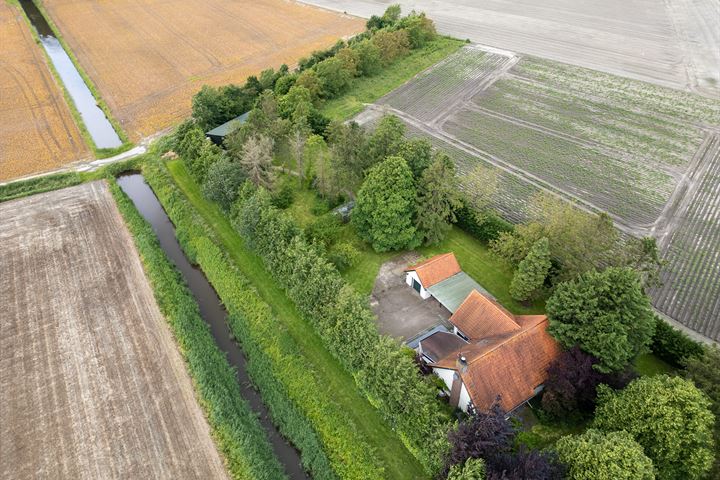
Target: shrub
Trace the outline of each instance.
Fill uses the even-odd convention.
[[[292,205],[294,198],[295,191],[294,180],[288,177],[277,183],[275,189],[272,193],[272,204],[277,208],[284,210]]]
[[[655,476],[652,462],[645,454],[642,447],[634,440],[630,434],[624,431],[605,433],[594,429],[590,429],[580,435],[563,437],[557,443],[555,447],[561,462],[568,466],[567,480],[654,480]]]
[[[690,480],[704,478],[712,465],[714,452],[712,434],[713,416],[709,409],[710,405],[708,398],[689,381],[681,378],[657,375],[650,377],[642,377],[632,382],[623,390],[616,393],[604,386],[598,387],[599,401],[595,416],[594,427],[607,432],[625,430],[643,447],[646,455],[652,459],[659,478],[668,479],[682,478]]]
[[[537,297],[543,286],[550,270],[551,266],[549,247],[547,238],[543,237],[533,245],[525,258],[520,262],[510,285],[510,294],[515,300],[522,301],[528,300]]]
[[[237,162],[233,162],[224,157],[211,165],[207,172],[205,181],[202,187],[204,196],[220,205],[223,210],[228,211],[237,198],[240,186],[246,179],[245,175],[242,168]]]
[[[470,458],[462,464],[453,465],[448,473],[447,480],[484,480],[486,471],[484,461],[479,458]]]
[[[650,348],[654,354],[669,363],[677,367],[681,367],[689,358],[699,356],[703,354],[703,348],[701,344],[693,340],[683,332],[675,328],[658,316],[655,316],[656,327]]]
[[[336,241],[341,231],[342,225],[341,221],[338,216],[331,213],[326,213],[315,220],[306,228],[305,232],[307,236],[311,241],[320,243],[326,247],[328,247]]]
[[[409,54],[410,48],[410,40],[407,30],[396,30],[394,31],[382,30],[373,35],[372,40],[373,44],[379,49],[381,64],[387,66],[396,61],[396,60]]]
[[[463,205],[456,213],[457,221],[457,225],[465,231],[469,233],[474,237],[486,243],[490,242],[497,239],[501,233],[513,231],[513,225],[505,220],[493,211],[486,211],[479,214],[475,212],[467,205]]]
[[[360,257],[360,251],[351,243],[347,242],[343,242],[335,245],[330,249],[328,258],[339,271],[343,271],[355,265],[358,261]]]

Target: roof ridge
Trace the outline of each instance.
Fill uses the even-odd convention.
[[[543,322],[538,322],[529,328],[511,335],[506,338],[505,340],[498,343],[480,355],[472,359],[468,364],[469,365],[475,363],[476,361],[485,357],[499,348],[511,341],[520,338],[539,327]],[[471,345],[478,345],[475,343]]]

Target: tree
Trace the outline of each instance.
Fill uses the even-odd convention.
[[[379,50],[381,64],[385,66],[389,65],[399,58],[406,56],[410,50],[410,40],[407,30],[396,30],[392,31],[386,30],[380,30],[372,37],[372,41]]]
[[[399,23],[399,28],[404,29],[408,34],[411,48],[414,49],[420,48],[428,42],[433,40],[438,36],[433,21],[426,17],[425,13],[419,13],[412,12],[411,14],[402,19]]]
[[[652,462],[645,454],[642,447],[633,438],[628,432],[622,431],[605,433],[594,429],[590,429],[580,435],[562,437],[556,444],[555,448],[561,461],[568,466],[567,476],[568,480],[654,480],[655,476]]]
[[[689,356],[685,361],[685,369],[687,378],[693,381],[697,388],[704,392],[710,400],[711,404],[710,408],[715,417],[714,433],[714,437],[716,448],[720,445],[720,349],[716,346],[706,346],[702,355],[698,356]],[[720,478],[720,454],[716,454],[715,461],[711,473],[710,478]]]
[[[203,194],[207,198],[218,203],[225,211],[229,211],[232,205],[238,196],[239,188],[246,178],[241,166],[237,163],[233,162],[226,158],[222,159],[212,164],[208,170],[205,181],[203,185]]]
[[[399,4],[391,4],[386,10],[382,16],[373,15],[366,24],[366,28],[370,31],[394,26],[400,18],[401,12],[401,8]]]
[[[383,161],[388,157],[397,154],[404,141],[405,126],[399,118],[393,115],[385,115],[380,121],[367,142],[366,154],[369,159],[368,166],[371,166]]]
[[[235,85],[228,85],[218,88],[204,85],[198,93],[192,97],[192,115],[194,119],[203,132],[211,129],[241,114],[249,108],[254,95],[248,93],[246,90]]]
[[[317,74],[314,69],[310,69],[302,71],[298,77],[294,85],[306,88],[310,93],[313,99],[314,100],[320,97],[323,87],[322,82]]]
[[[551,265],[548,239],[544,236],[533,245],[525,258],[520,263],[513,277],[510,287],[510,294],[515,300],[524,301],[535,298],[543,286],[549,272]]]
[[[287,94],[283,95],[278,102],[278,109],[281,116],[291,120],[293,124],[302,123],[306,123],[311,111],[314,107],[311,94],[309,90],[303,86],[295,85],[288,90]]]
[[[436,244],[441,242],[451,227],[451,223],[456,220],[454,211],[461,206],[460,199],[456,184],[454,163],[446,154],[442,153],[437,155],[430,166],[423,171],[417,190],[415,227],[422,242],[428,245]]]
[[[348,86],[352,75],[346,68],[342,60],[334,57],[322,61],[314,67],[318,78],[321,82],[322,88],[319,95],[324,98],[334,98],[344,91]]]
[[[485,462],[479,458],[470,458],[462,464],[453,465],[450,469],[446,480],[484,480],[486,471],[485,466]]]
[[[380,50],[373,42],[368,39],[364,39],[351,47],[357,54],[358,58],[357,67],[359,76],[371,76],[377,73],[380,68]]]
[[[522,444],[516,453],[507,451],[499,455],[493,460],[492,464],[488,463],[488,471],[487,480],[554,480],[564,478],[565,469],[563,464],[559,463],[554,452],[531,450],[528,449]]]
[[[297,173],[299,184],[302,185],[304,181],[304,157],[305,147],[308,137],[308,130],[306,126],[304,129],[302,125],[298,125],[291,134],[289,140],[289,147],[291,155],[295,163],[295,168]]]
[[[622,389],[637,376],[630,368],[617,374],[607,374],[599,372],[594,366],[599,363],[597,358],[584,352],[579,347],[575,346],[561,353],[549,366],[541,401],[543,410],[560,419],[566,419],[589,416],[595,410],[598,384],[606,384],[615,389]]]
[[[253,135],[248,138],[243,147],[241,156],[239,160],[240,164],[248,177],[255,185],[270,188],[273,182],[274,176],[272,169],[272,164],[273,140],[269,137],[262,135]]]
[[[585,351],[597,357],[600,362],[596,367],[601,372],[620,371],[637,355],[646,350],[651,341],[655,326],[655,319],[649,299],[643,290],[637,273],[631,269],[611,267],[602,272],[590,271],[575,279],[558,285],[546,305],[549,321],[548,331],[567,349],[577,344]]]
[[[354,122],[347,123],[339,122],[334,122],[327,128],[327,133],[331,151],[331,162],[339,184],[343,186],[345,191],[349,193],[355,191],[363,181],[365,170],[371,166],[368,161],[368,157],[365,152],[366,138],[364,129]]]
[[[394,154],[405,159],[412,171],[415,179],[419,179],[427,167],[429,167],[433,160],[432,144],[425,138],[399,142],[397,150]]]
[[[451,448],[446,460],[446,472],[454,465],[462,464],[467,460],[473,458],[484,458],[489,470],[491,464],[504,452],[508,451],[512,446],[516,431],[505,417],[505,411],[500,407],[499,402],[495,402],[487,412],[477,412],[459,424],[457,428],[449,433]]]
[[[632,382],[623,390],[617,393],[602,385],[598,389],[598,405],[595,416],[594,427],[605,432],[625,430],[642,446],[646,454],[653,462],[659,479],[703,479],[713,463],[713,448],[712,429],[714,418],[710,410],[710,401],[690,380],[664,375],[650,377],[642,377]]]
[[[338,185],[334,180],[334,175],[330,161],[330,154],[327,146],[323,138],[318,135],[311,135],[306,142],[304,153],[305,163],[305,169],[304,176],[307,180],[314,178],[315,182],[315,186],[322,197],[329,198],[334,198],[337,194]]]
[[[411,172],[404,159],[397,157],[388,157],[386,160],[371,168],[359,191],[351,219],[360,236],[377,251],[382,252],[415,246],[415,229],[412,222],[414,211],[415,189]]]
[[[460,188],[464,191],[465,195],[466,204],[472,211],[475,216],[478,223],[482,223],[482,217],[483,213],[491,202],[497,191],[498,185],[498,169],[478,165],[470,171],[463,174],[460,181]]]
[[[353,77],[359,76],[361,72],[360,72],[358,67],[359,61],[359,56],[358,52],[354,49],[347,47],[345,47],[338,51],[338,52],[335,56],[342,64],[344,70],[345,70]]]

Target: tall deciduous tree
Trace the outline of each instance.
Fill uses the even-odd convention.
[[[365,130],[356,123],[352,122],[346,124],[341,122],[333,122],[327,129],[332,158],[331,161],[339,182],[347,191],[352,192],[356,190],[362,182],[366,169],[370,167],[369,157],[366,153],[366,141]]]
[[[593,428],[580,435],[562,437],[557,443],[555,447],[561,461],[569,467],[566,476],[567,480],[655,480],[655,475],[652,461],[645,454],[642,447],[633,438],[629,433],[623,431],[604,433]]]
[[[645,351],[651,341],[655,326],[655,320],[649,299],[643,290],[637,273],[629,268],[619,268],[613,267],[601,272],[590,271],[575,279],[558,285],[546,304],[549,321],[549,332],[567,349],[577,344],[585,351],[597,357],[600,362],[596,367],[599,371],[605,372],[622,370],[636,355]]]
[[[395,154],[405,159],[413,173],[414,177],[419,180],[426,168],[430,166],[433,161],[433,157],[432,144],[426,139],[422,138],[398,142],[397,150]]]
[[[399,118],[393,115],[386,115],[381,120],[367,142],[367,150],[366,154],[369,159],[369,166],[374,165],[384,160],[389,156],[396,155],[404,142],[405,126]]]
[[[352,221],[361,237],[369,243],[376,251],[381,252],[415,246],[416,234],[413,224],[414,204],[416,194],[412,174],[404,159],[397,157],[388,157],[386,160],[371,168],[358,194],[356,204],[352,214]]]
[[[594,423],[594,427],[607,432],[625,430],[640,444],[655,466],[658,478],[698,480],[705,478],[712,465],[714,448],[712,436],[713,416],[710,410],[710,401],[690,380],[664,375],[636,379],[623,390],[617,393],[602,385],[598,388],[599,400]]]
[[[229,211],[231,206],[238,196],[240,186],[246,178],[241,166],[237,163],[233,162],[226,158],[222,159],[212,164],[208,170],[205,181],[203,184],[203,194],[209,199],[218,203],[224,210]]]
[[[424,170],[417,188],[416,215],[415,226],[421,241],[427,245],[436,244],[442,241],[456,219],[454,212],[461,206],[460,198],[456,183],[454,162],[445,154],[437,154],[431,165]]]
[[[239,161],[248,178],[256,185],[268,188],[272,185],[274,178],[272,167],[273,140],[267,136],[261,135],[253,135],[248,138],[243,146],[241,155]]]
[[[468,172],[464,173],[460,178],[460,186],[465,195],[465,203],[469,207],[479,223],[482,223],[482,218],[483,212],[489,206],[497,191],[499,182],[498,174],[498,170],[493,168],[478,165]]]
[[[309,128],[301,124],[296,126],[289,138],[289,145],[291,156],[295,163],[295,170],[297,174],[300,185],[302,185],[304,180],[304,170],[305,164],[304,160],[305,156],[305,146],[307,142]]]
[[[547,237],[543,237],[534,243],[527,255],[520,263],[513,277],[510,287],[510,294],[516,300],[521,301],[525,301],[536,297],[541,290],[551,267],[549,244]]]

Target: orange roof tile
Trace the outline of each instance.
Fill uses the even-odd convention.
[[[494,336],[460,348],[432,365],[438,367],[458,370],[473,403],[478,410],[488,410],[498,395],[501,395],[501,405],[508,412],[533,396],[535,388],[544,383],[549,365],[560,353],[559,344],[547,333],[548,319],[543,315],[515,316],[519,330]],[[460,354],[467,358],[467,367],[463,370],[458,368],[457,359]]]
[[[493,336],[501,335],[515,331],[520,330],[520,326],[516,323],[513,315],[498,303],[475,290],[473,290],[450,318],[450,322],[456,326],[467,336],[472,340],[478,340]]]
[[[422,285],[426,289],[462,271],[456,258],[453,253],[447,253],[434,256],[424,261],[407,268],[405,271],[416,271]]]

